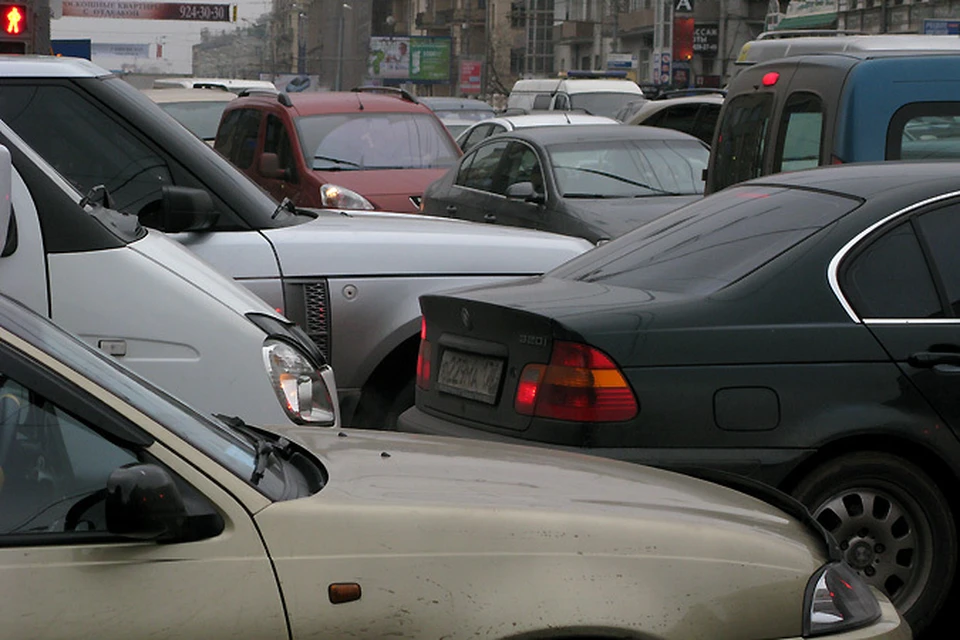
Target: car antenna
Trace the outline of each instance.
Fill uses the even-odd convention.
[[[359,92],[355,92],[356,97],[358,101],[359,109],[360,111],[364,110],[364,106],[361,99],[360,98],[360,94]]]

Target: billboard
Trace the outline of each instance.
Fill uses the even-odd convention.
[[[460,91],[465,94],[479,94],[482,87],[482,61],[474,60],[461,60],[460,65]]]
[[[370,37],[370,56],[368,66],[368,73],[371,78],[385,81],[406,82],[421,84],[447,84],[450,80],[451,48],[451,37],[411,36],[398,36],[394,37]]]
[[[960,35],[960,20],[956,19],[924,19],[923,24],[923,33],[926,35]]]
[[[62,17],[78,17],[159,20],[176,20],[218,22],[231,22],[230,4],[171,3],[153,2],[133,2],[114,0],[62,0]]]

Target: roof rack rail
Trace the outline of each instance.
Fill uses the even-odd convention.
[[[651,99],[656,100],[671,98],[713,94],[725,96],[728,92],[724,89],[718,88],[688,88],[684,89],[664,90],[659,92]]]
[[[392,95],[413,103],[419,103],[416,97],[404,90],[396,87],[378,86],[359,86],[351,89],[352,92],[365,93],[378,93]]]
[[[865,35],[863,31],[834,29],[835,30],[823,29],[794,29],[796,30],[766,31],[759,34],[755,40],[767,40],[789,38],[800,37],[825,36]]]
[[[272,91],[268,89],[252,88],[246,88],[237,93],[238,97],[245,97],[255,95],[263,94],[271,96],[276,96],[279,103],[290,108],[292,104],[289,97],[285,92],[279,91]]]

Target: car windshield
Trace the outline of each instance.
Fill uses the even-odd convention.
[[[447,110],[439,109],[434,112],[443,121],[451,120],[452,121],[465,121],[476,122],[494,117],[494,111],[474,109],[451,109]]]
[[[350,113],[299,117],[297,121],[297,128],[307,164],[316,170],[359,170],[392,169],[448,168],[455,163],[459,155],[457,148],[438,120],[432,114],[402,113]]]
[[[223,112],[228,102],[224,101],[186,101],[180,102],[159,103],[159,106],[201,139],[209,141],[214,139]]]
[[[700,295],[708,294],[740,279],[859,206],[857,199],[799,189],[758,186],[734,187],[676,210],[613,241],[584,254],[563,265],[550,274],[557,277],[660,292]]]
[[[581,109],[593,115],[599,115],[613,118],[625,104],[643,98],[639,93],[610,92],[571,93],[570,100],[571,108],[575,110]]]
[[[692,140],[636,140],[610,139],[582,142],[555,144],[547,147],[557,188],[561,195],[568,198],[623,198],[665,195],[694,195],[703,193],[704,185],[702,174],[707,165],[709,152],[700,142]]]

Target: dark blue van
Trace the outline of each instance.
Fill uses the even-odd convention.
[[[784,57],[748,66],[731,81],[713,138],[705,192],[710,193],[758,176],[830,164],[886,160],[952,158],[960,160],[960,39],[941,36],[912,36],[913,48],[895,49],[907,41],[903,37],[878,35],[816,38],[834,52],[806,53],[814,48],[810,40],[804,39],[805,47]]]

